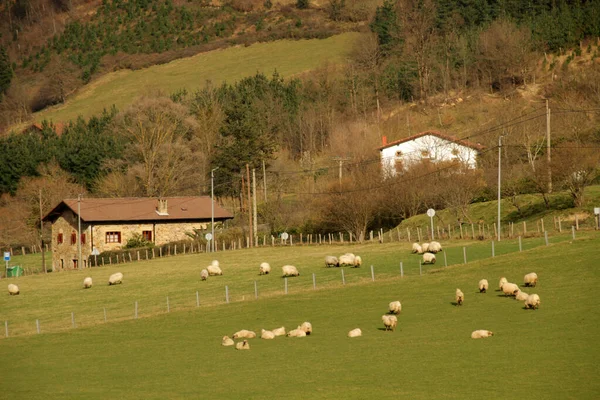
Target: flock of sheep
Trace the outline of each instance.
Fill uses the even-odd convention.
[[[296,328],[286,333],[285,327],[282,327],[271,330],[261,329],[261,339],[270,340],[278,336],[297,337],[305,337],[311,334],[313,330],[311,322],[304,322]],[[254,331],[243,329],[234,333],[231,338],[228,336],[224,336],[221,341],[222,346],[234,346],[238,350],[250,350],[248,339],[252,339],[257,337],[257,335]],[[243,339],[242,341],[235,343],[233,339]]]
[[[110,275],[108,283],[109,287],[111,285],[121,284],[123,279],[123,274],[120,272]],[[9,284],[8,289],[9,295],[19,295],[20,291],[19,287],[15,284]],[[91,277],[85,277],[83,283],[83,288],[88,289],[92,287],[93,281]]]
[[[529,294],[521,291],[518,285],[513,283],[508,282],[506,278],[502,277],[499,282],[499,289],[503,292],[505,296],[514,296],[516,300],[523,301],[526,309],[534,309],[539,308],[540,302],[539,294]],[[523,281],[525,287],[536,287],[539,278],[535,272],[530,273],[525,275]],[[485,279],[480,280],[478,285],[480,293],[485,293],[489,288],[489,282]],[[457,305],[461,305],[464,300],[464,294],[457,288],[456,297]]]
[[[423,259],[422,264],[435,264],[436,260],[435,254],[442,251],[442,247],[440,243],[436,241],[432,241],[432,242],[420,244],[418,243],[413,243],[412,248],[412,254],[422,254]]]

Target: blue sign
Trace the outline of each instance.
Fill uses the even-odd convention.
[[[4,261],[8,261],[6,262],[10,261],[10,256],[11,256],[10,252],[4,252]]]

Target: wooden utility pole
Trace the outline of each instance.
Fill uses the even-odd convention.
[[[253,207],[253,235],[256,239],[257,235],[257,208],[256,187],[256,181],[255,170],[253,167],[252,172],[252,185]]]
[[[45,253],[43,235],[43,221],[42,200],[42,191],[40,188],[39,193],[39,197],[40,219],[40,239],[41,243],[42,261],[42,266],[44,273],[47,273],[45,258]]]
[[[349,158],[339,157],[334,157],[333,160],[338,162],[339,166],[339,187],[340,193],[342,190],[342,176],[343,172],[342,166],[343,168],[343,162],[349,160]]]
[[[549,107],[549,99],[546,99],[546,130],[547,152],[547,159],[548,189],[548,193],[552,193],[552,183],[551,162],[551,134],[550,121],[551,111]]]
[[[267,190],[266,171],[265,162],[266,161],[262,160],[263,179],[264,193],[264,198],[265,204],[267,201]]]
[[[248,211],[249,225],[249,246],[253,248],[253,234],[252,217],[252,213],[250,209],[251,203],[250,177],[249,166],[249,164],[246,164],[246,168],[247,196]]]

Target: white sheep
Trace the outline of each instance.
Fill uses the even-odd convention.
[[[296,267],[291,265],[286,265],[282,267],[282,277],[294,277],[299,276],[299,273]]]
[[[234,341],[228,336],[224,336],[222,339],[222,346],[232,346],[234,345]]]
[[[503,284],[504,284],[508,282],[506,278],[505,277],[501,277],[499,283],[499,288],[501,291]]]
[[[220,267],[220,264],[218,260],[212,260],[211,265],[218,267]]]
[[[330,267],[338,267],[340,266],[338,258],[334,256],[326,256],[325,259],[325,266],[329,268]]]
[[[121,284],[123,279],[123,274],[119,272],[111,275],[110,274],[109,281],[109,285],[112,285]]]
[[[245,338],[248,339],[255,338],[256,336],[256,332],[244,329],[234,333],[232,337],[233,337],[233,339]]]
[[[204,281],[208,279],[209,275],[209,273],[207,269],[203,269],[200,274],[201,280]]]
[[[265,275],[270,273],[271,272],[271,268],[269,264],[270,263],[264,262],[260,264],[259,271],[259,275]]]
[[[236,343],[235,347],[236,347],[237,350],[249,350],[250,348],[249,342],[246,340],[244,340],[244,341]]]
[[[461,306],[464,301],[464,293],[458,288],[457,287],[455,294],[455,299],[458,306]]]
[[[83,282],[83,287],[87,289],[92,287],[93,282],[91,277],[86,277]]]
[[[305,331],[299,326],[296,329],[290,330],[287,334],[288,337],[305,337],[307,336]]]
[[[362,332],[360,328],[357,328],[350,331],[349,330],[348,337],[352,338],[357,337],[358,337],[362,336]]]
[[[525,275],[524,278],[524,285],[527,287],[534,287],[537,285],[538,277],[536,273],[535,272],[531,272],[531,273]]]
[[[389,303],[389,313],[392,314],[399,314],[401,311],[401,302],[399,301],[394,301]]]
[[[424,253],[429,251],[429,249],[430,243],[423,243],[421,246]]]
[[[17,285],[15,284],[10,284],[9,283],[8,288],[9,295],[19,295],[20,293],[20,291]]]
[[[427,252],[423,254],[423,264],[435,264],[436,260],[436,258],[435,254]]]
[[[433,253],[441,252],[442,251],[442,247],[440,243],[436,241],[433,241],[429,243],[428,250],[426,250],[430,252]]]
[[[313,331],[312,324],[309,322],[303,322],[300,327],[306,334],[307,335],[311,335],[312,331]]]
[[[351,253],[347,253],[339,257],[339,266],[344,267],[344,266],[348,266],[352,267],[355,266],[355,260],[356,256]]]
[[[519,301],[524,301],[528,299],[529,294],[524,292],[520,290],[516,293],[515,299]]]
[[[357,255],[355,258],[354,263],[354,267],[357,268],[361,266],[362,264],[362,259],[361,257]]]
[[[212,276],[219,276],[223,275],[223,273],[221,269],[218,265],[210,264],[212,265],[207,266],[206,269],[207,270],[209,275]]]
[[[412,246],[412,253],[420,254],[424,253],[423,252],[422,246],[418,243],[414,242]]]
[[[481,279],[478,285],[480,293],[487,293],[485,292],[489,289],[489,285],[487,280],[485,279]]]
[[[515,296],[520,289],[519,288],[517,284],[507,282],[502,285],[502,290],[505,296]]]
[[[271,331],[268,331],[264,329],[262,329],[261,332],[261,339],[273,339],[275,338],[275,334]]]
[[[382,321],[385,327],[386,331],[390,330],[394,331],[397,325],[397,317],[394,315],[383,315],[382,317]]]
[[[274,329],[272,331],[275,336],[282,336],[286,335],[286,332],[285,327],[282,327]]]
[[[530,294],[525,301],[525,308],[528,309],[530,308],[533,309],[539,308],[540,304],[540,297],[536,294]]]
[[[477,330],[472,332],[471,337],[472,338],[474,339],[485,338],[492,336],[493,336],[493,332],[486,330]]]

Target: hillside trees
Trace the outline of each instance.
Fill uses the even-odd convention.
[[[0,100],[2,100],[3,95],[9,88],[14,74],[12,66],[5,47],[0,44]]]

